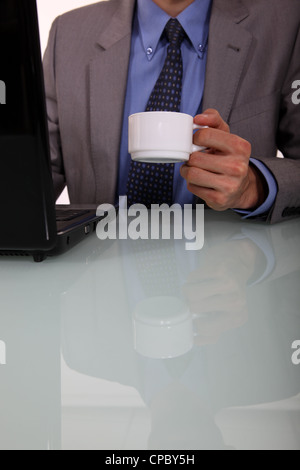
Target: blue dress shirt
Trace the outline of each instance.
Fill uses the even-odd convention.
[[[162,35],[170,16],[151,0],[138,0],[133,25],[131,48],[123,121],[122,135],[121,139],[119,169],[118,196],[123,196],[127,194],[127,183],[131,160],[128,150],[128,117],[133,114],[145,111],[149,98],[162,69],[166,58],[168,42]],[[189,39],[184,40],[182,47],[183,71],[183,80],[181,112],[194,116],[202,112],[202,103],[205,81],[209,28],[212,0],[196,0],[177,17]],[[277,193],[277,186],[274,178],[264,165],[252,160],[253,165],[260,164],[259,169],[264,175],[269,185],[269,197],[262,207],[252,213],[240,211],[246,217],[263,215],[273,206]],[[180,176],[180,168],[182,164],[178,162],[175,166],[174,183],[174,202],[181,204],[193,204],[195,197],[187,189],[185,180]]]

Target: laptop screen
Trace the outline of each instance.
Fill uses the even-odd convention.
[[[36,98],[35,90],[39,83],[37,70],[32,71],[32,67],[36,66],[32,61],[32,53],[36,45],[35,37],[36,31],[28,31],[29,22],[22,16],[31,14],[31,1],[23,0],[23,2],[16,0],[0,0],[0,52],[1,50],[0,78],[2,82],[2,97],[5,91],[5,99],[2,98],[1,102],[7,105],[5,109],[1,109],[0,131],[1,135],[10,134],[32,134],[35,126]]]
[[[0,215],[1,219],[0,250],[10,249],[15,250],[35,250],[51,248],[56,238],[53,187],[51,176],[50,157],[44,87],[40,47],[36,0],[0,0],[0,166]]]

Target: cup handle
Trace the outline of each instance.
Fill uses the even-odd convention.
[[[206,151],[207,147],[199,146],[193,144],[192,147],[192,151],[191,153],[204,151],[205,149]],[[199,129],[208,128],[208,126],[198,126],[200,125],[193,124],[193,130]]]

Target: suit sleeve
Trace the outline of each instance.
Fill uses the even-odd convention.
[[[300,80],[300,29],[299,27],[296,36],[295,45],[289,63],[289,68],[287,72],[281,95],[281,103],[277,136],[277,146],[284,156],[284,159],[274,158],[259,158],[269,169],[275,177],[278,187],[278,194],[273,208],[269,214],[268,221],[274,223],[289,219],[300,215],[300,104],[297,105],[293,99],[296,90],[292,88],[294,82]]]
[[[45,52],[43,61],[46,98],[47,112],[49,133],[51,157],[52,174],[55,193],[56,198],[58,198],[66,186],[66,182],[63,159],[59,123],[58,109],[56,88],[55,65],[55,59],[56,41],[59,18],[57,18],[53,24],[50,33],[47,48]]]

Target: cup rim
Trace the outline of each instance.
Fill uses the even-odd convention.
[[[174,111],[146,111],[142,112],[136,113],[130,115],[129,118],[141,115],[147,115],[156,114],[154,115],[161,114],[169,114],[181,116],[187,116],[193,119],[194,119],[192,115],[185,113],[178,112]]]

